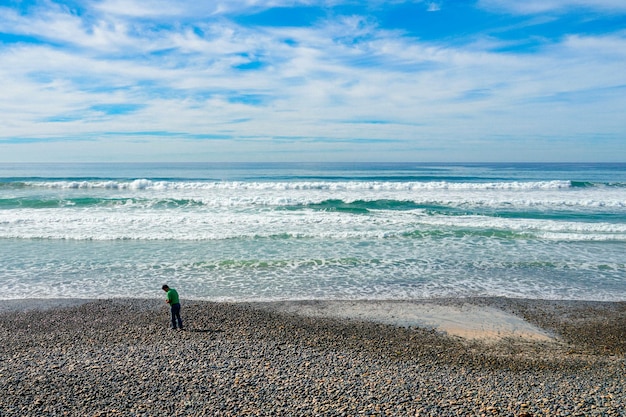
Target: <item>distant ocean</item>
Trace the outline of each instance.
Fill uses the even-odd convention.
[[[187,299],[225,301],[329,299],[416,299],[442,297],[499,296],[553,299],[626,300],[626,164],[198,164],[4,164],[0,164],[0,276],[3,298],[57,298],[162,297],[161,285],[166,282]]]

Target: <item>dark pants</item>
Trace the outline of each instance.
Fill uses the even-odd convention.
[[[176,329],[178,323],[178,328],[182,329],[183,327],[182,321],[180,313],[181,306],[180,303],[175,304],[171,305],[171,315],[172,329]]]

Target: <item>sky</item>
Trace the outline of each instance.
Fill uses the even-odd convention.
[[[263,162],[626,162],[626,0],[370,0],[239,0],[217,1],[179,0],[0,0],[0,162]]]

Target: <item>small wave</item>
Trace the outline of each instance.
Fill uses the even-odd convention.
[[[571,181],[571,188],[592,188],[597,187],[620,188],[626,188],[626,183],[620,182],[609,182],[599,183],[584,181]]]
[[[566,219],[578,219],[585,221],[613,218],[613,221],[624,221],[626,214],[623,210],[626,206],[626,196],[614,195],[599,195],[594,198],[588,195],[543,195],[539,196],[521,195],[498,195],[490,196],[454,194],[448,193],[433,195],[418,195],[400,194],[398,199],[390,198],[376,198],[382,194],[370,193],[371,199],[362,198],[353,200],[351,194],[341,194],[341,198],[327,199],[328,194],[282,195],[277,193],[263,194],[234,192],[226,194],[215,193],[197,194],[162,194],[156,195],[140,194],[96,196],[76,196],[64,193],[44,196],[32,196],[0,198],[0,209],[14,209],[123,207],[141,209],[237,208],[255,210],[262,206],[280,211],[293,211],[306,210],[360,214],[365,214],[377,211],[409,211],[420,210],[432,215],[466,215],[470,214],[509,218]],[[395,197],[391,193],[383,197]]]
[[[593,187],[597,184],[591,183],[593,182],[577,181],[572,181],[571,183],[571,187],[574,188],[586,188]]]
[[[401,234],[405,237],[420,239],[444,239],[451,238],[456,239],[477,238],[487,238],[507,240],[526,239],[536,238],[536,233],[520,231],[522,232],[497,229],[477,229],[465,228],[463,229],[437,230],[416,230]]]
[[[397,191],[441,190],[542,190],[571,188],[572,184],[570,181],[497,182],[451,182],[443,181],[421,182],[391,182],[369,181],[356,181],[334,182],[330,181],[310,182],[242,182],[238,181],[210,182],[170,181],[158,181],[147,179],[138,179],[129,181],[106,180],[102,181],[84,180],[62,181],[25,182],[3,183],[5,187],[33,187],[55,189],[88,189],[123,190],[214,190],[218,189],[229,190],[311,190],[352,191],[364,190]]]
[[[357,214],[364,214],[369,213],[374,210],[413,210],[425,208],[425,206],[411,201],[386,199],[376,200],[357,200],[349,202],[339,199],[329,199],[317,203],[313,203],[290,205],[280,208],[283,210],[301,210],[306,209],[318,211],[339,212],[343,212]]]
[[[242,260],[238,259],[222,259],[211,262],[197,262],[189,266],[195,270],[225,270],[234,269],[238,270],[243,269],[273,269],[277,268],[314,266],[333,267],[337,266],[348,267],[352,267],[360,265],[376,265],[380,262],[376,260],[361,259],[348,257],[349,258],[307,259],[246,259]]]
[[[18,189],[23,189],[28,187],[29,185],[30,184],[23,181],[0,181],[0,190],[7,189],[5,190]]]
[[[626,232],[595,231],[553,230],[508,230],[495,228],[487,229],[474,228],[416,229],[411,231],[399,230],[370,230],[352,231],[348,230],[326,231],[299,231],[276,233],[271,231],[261,232],[250,231],[212,232],[208,230],[195,230],[190,226],[174,231],[171,225],[167,225],[167,230],[161,230],[155,225],[128,224],[129,230],[112,230],[106,223],[98,224],[98,229],[89,231],[73,225],[58,224],[55,228],[42,229],[41,225],[22,221],[9,223],[0,221],[0,239],[37,240],[94,241],[183,241],[191,242],[212,241],[290,241],[325,240],[330,241],[373,241],[407,239],[457,242],[489,239],[505,242],[512,242],[516,240],[567,242],[626,242]]]
[[[113,208],[119,207],[132,208],[130,207],[149,209],[170,208],[168,209],[200,207],[206,204],[202,201],[193,199],[172,199],[168,198],[164,199],[126,198],[46,198],[38,199],[24,198],[0,199],[0,208],[7,209],[31,209],[96,208],[106,207]]]

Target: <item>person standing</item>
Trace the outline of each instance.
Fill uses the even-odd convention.
[[[170,305],[171,311],[171,317],[172,329],[176,329],[177,327],[181,330],[183,329],[183,325],[182,320],[180,313],[181,307],[178,293],[174,288],[170,288],[167,284],[163,284],[162,288],[167,294],[165,302]]]

